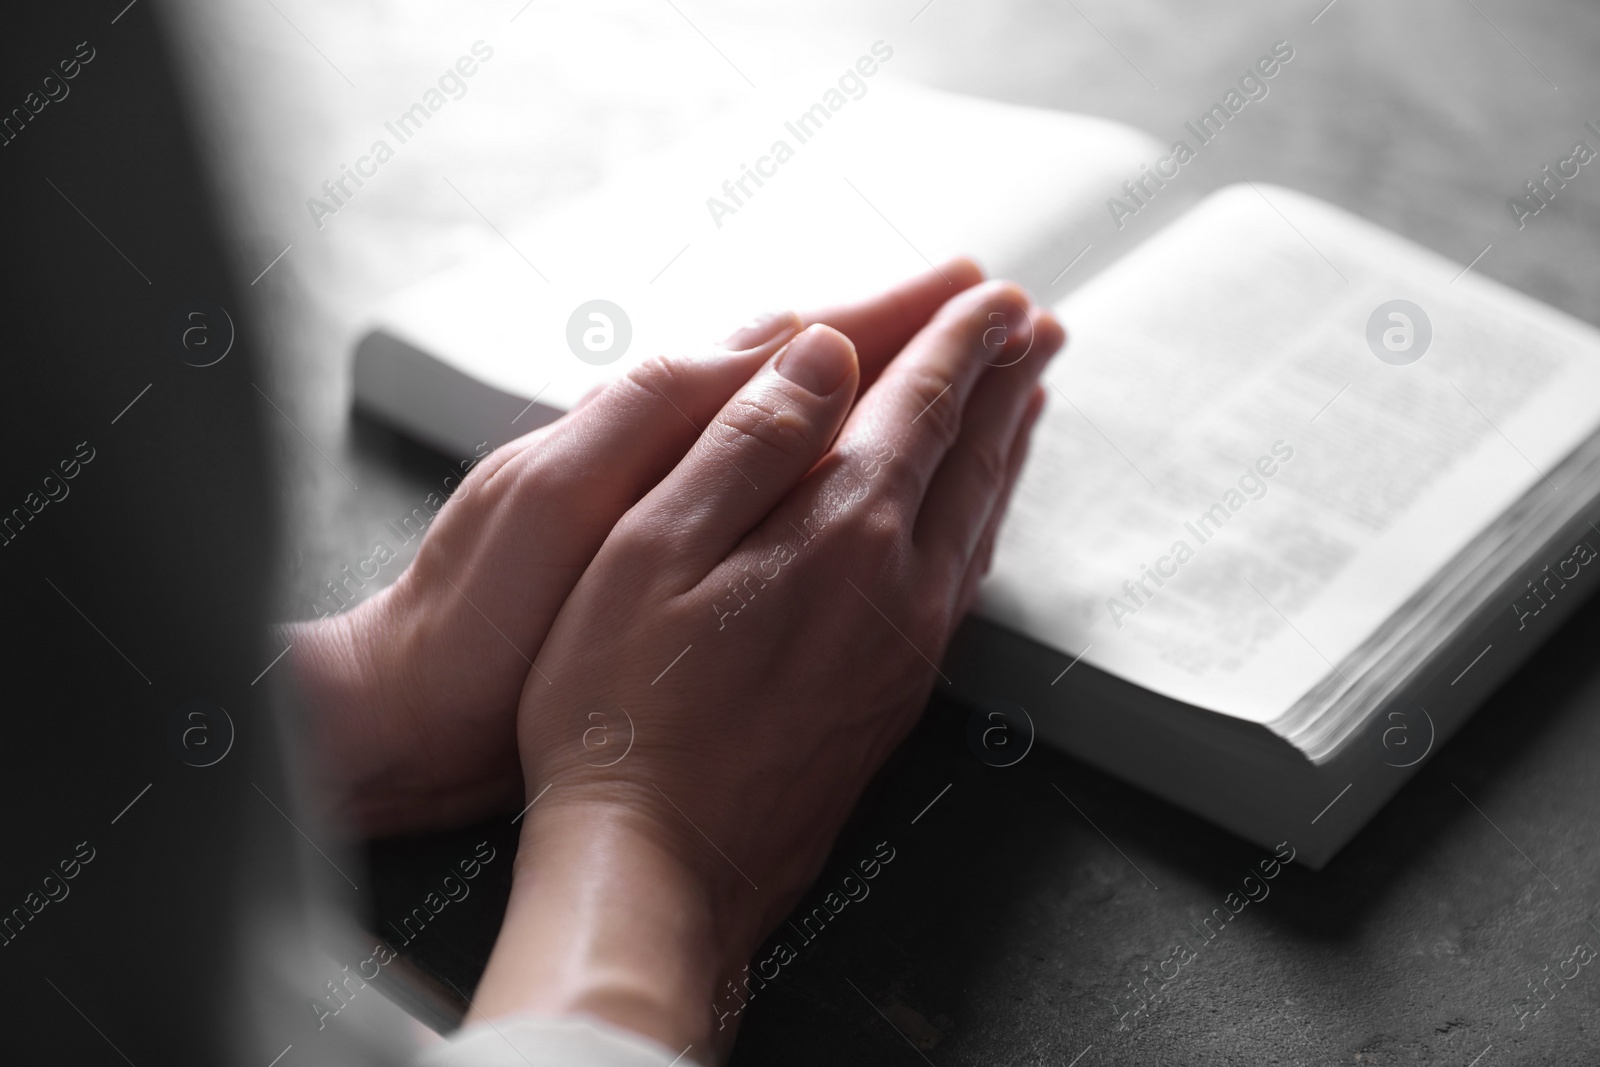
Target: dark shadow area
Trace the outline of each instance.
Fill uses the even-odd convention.
[[[1088,1045],[1113,1037],[1124,984],[1167,955],[1158,949],[1194,929],[1268,852],[1061,754],[1037,749],[1016,767],[999,769],[981,764],[966,746],[966,709],[935,698],[925,719],[867,795],[811,897],[795,913],[806,914],[877,841],[888,839],[900,853],[870,899],[847,907],[830,929],[752,999],[733,1064],[916,1063],[959,1031],[967,1062],[1068,1062]],[[1591,650],[1600,627],[1600,604],[1590,602],[1496,693],[1322,873],[1287,867],[1249,916],[1257,937],[1287,942],[1274,951],[1315,959],[1337,951],[1376,915],[1410,906],[1395,897],[1414,870],[1429,866],[1452,833],[1484,818],[1457,792],[1534,773],[1529,749],[1584,722]],[[1114,1062],[1150,1062],[1148,1055],[1193,1055],[1193,1035],[1180,1032],[1130,1036]],[[1513,894],[1542,879],[1509,843],[1494,859],[1494,880]],[[1239,1009],[1221,980],[1202,996],[1208,1026],[1227,1025]],[[953,787],[914,827],[908,821],[949,782]],[[1236,957],[1247,948],[1217,940]],[[1348,1043],[1325,1049],[1346,1059]]]
[[[462,997],[472,997],[500,928],[510,893],[519,833],[508,813],[469,827],[424,836],[396,838],[368,843],[364,854],[372,888],[364,921],[367,931],[412,964],[421,975],[439,985],[460,1014],[466,1013]]]
[[[382,470],[420,488],[429,488],[445,476],[452,474],[458,460],[398,432],[385,423],[368,415],[361,408],[352,408],[349,424],[349,451],[363,465]]]

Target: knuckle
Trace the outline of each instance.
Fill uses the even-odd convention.
[[[719,439],[715,447],[726,446],[736,451],[745,451],[752,447],[795,459],[811,452],[815,431],[811,420],[784,404],[780,397],[769,392],[753,392],[736,396],[725,407],[710,431]]]
[[[501,492],[505,484],[510,483],[523,464],[529,463],[548,450],[559,446],[568,425],[564,417],[498,447],[477,461],[468,471],[461,488],[461,494],[464,498],[480,491],[495,493]]]
[[[904,502],[914,505],[920,502],[923,489],[922,465],[914,462],[901,462],[886,467],[877,477],[883,483],[882,496],[895,506],[901,506]]]
[[[694,362],[689,356],[658,354],[648,358],[629,370],[623,380],[628,386],[647,395],[651,399],[668,398],[682,391],[684,384],[693,376]]]
[[[958,438],[961,426],[961,411],[951,383],[929,372],[919,370],[909,375],[905,386],[918,414],[913,417],[914,429],[931,434],[941,451],[949,449]]]
[[[536,500],[548,494],[552,487],[552,475],[549,464],[542,461],[541,450],[536,445],[530,447],[509,458],[495,470],[493,476],[494,490],[498,499],[511,502]]]
[[[658,573],[681,551],[678,540],[662,530],[649,513],[640,506],[635,506],[623,515],[606,538],[604,550],[607,555],[614,554],[634,565],[641,565],[647,573]]]
[[[572,464],[559,462],[547,446],[549,442],[540,442],[529,446],[506,462],[495,474],[496,492],[513,507],[542,507],[559,506],[576,495],[584,492],[585,487],[576,476],[578,471]]]
[[[854,541],[859,547],[862,560],[875,574],[895,564],[908,552],[913,525],[901,508],[891,503],[881,503],[864,511],[858,522]]]

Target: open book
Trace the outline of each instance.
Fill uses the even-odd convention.
[[[762,309],[820,304],[873,290],[961,251],[1054,305],[1071,338],[1045,377],[1050,396],[977,613],[956,638],[944,671],[975,704],[1270,849],[1286,839],[1311,866],[1323,866],[1595,585],[1600,531],[1589,524],[1600,466],[1600,332],[1328,204],[1280,187],[1246,182],[1197,199],[1171,145],[1106,120],[987,102],[890,82],[877,77],[824,77],[768,95],[686,145],[398,296],[359,345],[354,376],[357,403],[423,440],[460,456],[527,432],[648,353],[703,344]]]

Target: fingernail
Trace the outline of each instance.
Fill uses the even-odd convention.
[[[828,396],[840,387],[849,375],[854,362],[853,355],[847,342],[827,329],[814,326],[804,331],[787,345],[778,356],[774,368],[781,376],[818,396]]]
[[[744,351],[758,347],[772,340],[786,329],[793,328],[797,325],[797,317],[790,311],[768,313],[742,327],[723,342],[722,347],[729,351]]]

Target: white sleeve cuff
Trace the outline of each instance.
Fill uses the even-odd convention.
[[[450,1040],[427,1051],[416,1062],[416,1067],[699,1067],[698,1061],[687,1057],[692,1047],[679,1054],[641,1036],[592,1018],[545,1018],[523,1015],[474,1024],[458,1031]]]

